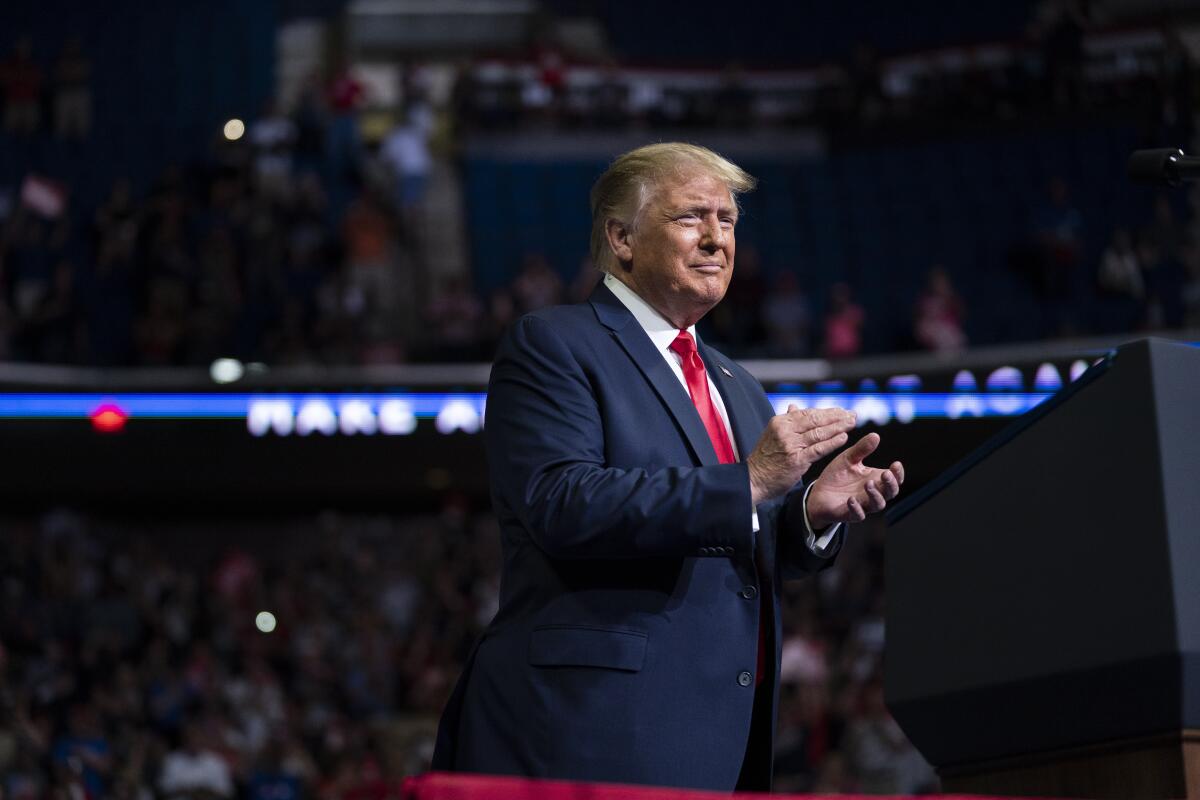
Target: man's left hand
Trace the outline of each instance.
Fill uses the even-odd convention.
[[[814,484],[808,496],[807,509],[810,526],[817,531],[839,522],[860,522],[869,514],[881,511],[898,493],[904,478],[904,467],[898,460],[885,469],[868,467],[863,463],[864,459],[877,449],[881,439],[877,433],[870,433],[849,448],[841,452],[828,464]]]

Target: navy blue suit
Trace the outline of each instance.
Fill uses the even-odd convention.
[[[485,433],[494,505],[502,528],[503,558],[500,609],[475,648],[442,718],[433,768],[500,774],[732,790],[750,740],[761,597],[765,596],[773,623],[767,639],[769,712],[755,716],[756,740],[771,747],[780,644],[779,590],[782,580],[807,574],[830,563],[842,537],[840,533],[821,558],[806,547],[799,486],[788,497],[758,506],[760,532],[752,532],[750,483],[746,463],[720,464],[690,396],[627,308],[601,284],[587,303],[543,309],[516,322],[499,349],[491,375]],[[700,343],[700,353],[728,411],[738,453],[748,456],[774,412],[759,383],[740,366]],[[769,751],[758,778],[769,784]]]

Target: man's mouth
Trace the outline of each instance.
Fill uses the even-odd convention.
[[[690,266],[691,269],[707,274],[716,274],[722,271],[723,268],[721,264],[713,263],[704,263],[700,264],[695,264]]]

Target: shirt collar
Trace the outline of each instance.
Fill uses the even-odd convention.
[[[667,350],[679,334],[679,330],[633,290],[617,278],[611,274],[605,274],[604,284],[631,313],[659,351]],[[686,329],[695,339],[695,324]]]

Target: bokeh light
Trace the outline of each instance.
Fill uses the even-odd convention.
[[[225,123],[223,131],[226,139],[230,141],[235,141],[241,138],[245,132],[245,123],[240,119],[236,118],[232,118]]]

